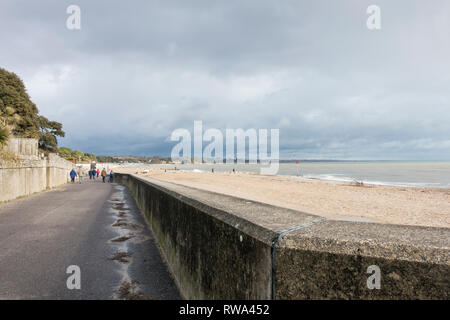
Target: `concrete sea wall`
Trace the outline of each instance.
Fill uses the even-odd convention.
[[[183,296],[188,299],[450,299],[450,230],[445,228],[415,227],[356,222],[327,220],[318,216],[151,179],[147,179],[131,174],[116,174],[118,182],[129,187],[157,240]]]
[[[35,139],[15,138],[11,138],[2,150],[14,155],[15,158],[0,162],[0,201],[5,201],[15,199],[22,196],[25,196],[64,184],[70,180],[69,173],[74,165],[70,162],[63,159],[57,155],[51,153],[47,156],[38,153],[38,141]]]

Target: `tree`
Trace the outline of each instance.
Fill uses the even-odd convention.
[[[9,136],[9,130],[4,126],[0,124],[0,147],[4,145],[4,143],[8,140]]]
[[[39,116],[40,137],[39,142],[39,147],[42,149],[52,151],[54,152],[57,151],[57,140],[56,136],[64,137],[65,133],[62,129],[62,124],[58,122],[54,121],[49,121],[45,116]]]
[[[62,124],[58,122],[49,120],[45,117],[40,115],[37,107],[31,100],[21,79],[15,74],[4,69],[0,68],[0,131],[4,132],[4,128],[14,136],[39,139],[39,145],[43,150],[55,151],[57,144],[57,136],[64,137],[64,132],[62,129]],[[0,136],[5,136],[4,133]]]
[[[75,162],[79,162],[80,160],[83,162],[88,162],[95,161],[97,160],[95,155],[90,153],[84,153],[80,151],[71,149],[66,147],[60,147],[62,148],[57,148],[57,153],[63,158],[67,160]]]
[[[95,155],[90,153],[84,153],[84,157],[83,160],[88,161],[97,161],[97,159]]]

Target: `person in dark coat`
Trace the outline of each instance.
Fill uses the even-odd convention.
[[[77,178],[77,174],[76,172],[73,168],[70,172],[70,174],[71,182],[74,183],[76,176]]]
[[[107,174],[107,172],[104,167],[102,171],[101,172],[102,179],[104,184],[105,182],[105,181]]]

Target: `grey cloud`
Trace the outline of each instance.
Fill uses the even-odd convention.
[[[382,30],[367,31],[365,10],[372,1],[193,1],[75,1],[82,9],[82,30],[72,31],[65,29],[66,7],[74,1],[17,1],[3,1],[0,5],[0,66],[15,72],[23,78],[33,99],[43,113],[63,123],[68,135],[61,144],[99,154],[169,154],[173,143],[167,140],[172,130],[182,127],[192,130],[193,120],[203,120],[205,127],[227,128],[280,128],[281,156],[308,158],[449,159],[450,113],[450,79],[449,2],[442,0],[434,1],[432,5],[422,1],[376,1],[382,11]]]

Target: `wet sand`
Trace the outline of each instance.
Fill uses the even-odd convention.
[[[364,221],[391,224],[441,227],[450,228],[450,189],[411,188],[382,186],[360,185],[295,177],[267,176],[245,173],[228,173],[188,172],[159,169],[150,169],[148,173],[142,173],[143,169],[131,169],[117,168],[116,172],[133,173],[138,171],[141,176],[175,183],[187,186],[283,207],[318,215],[331,219]]]

